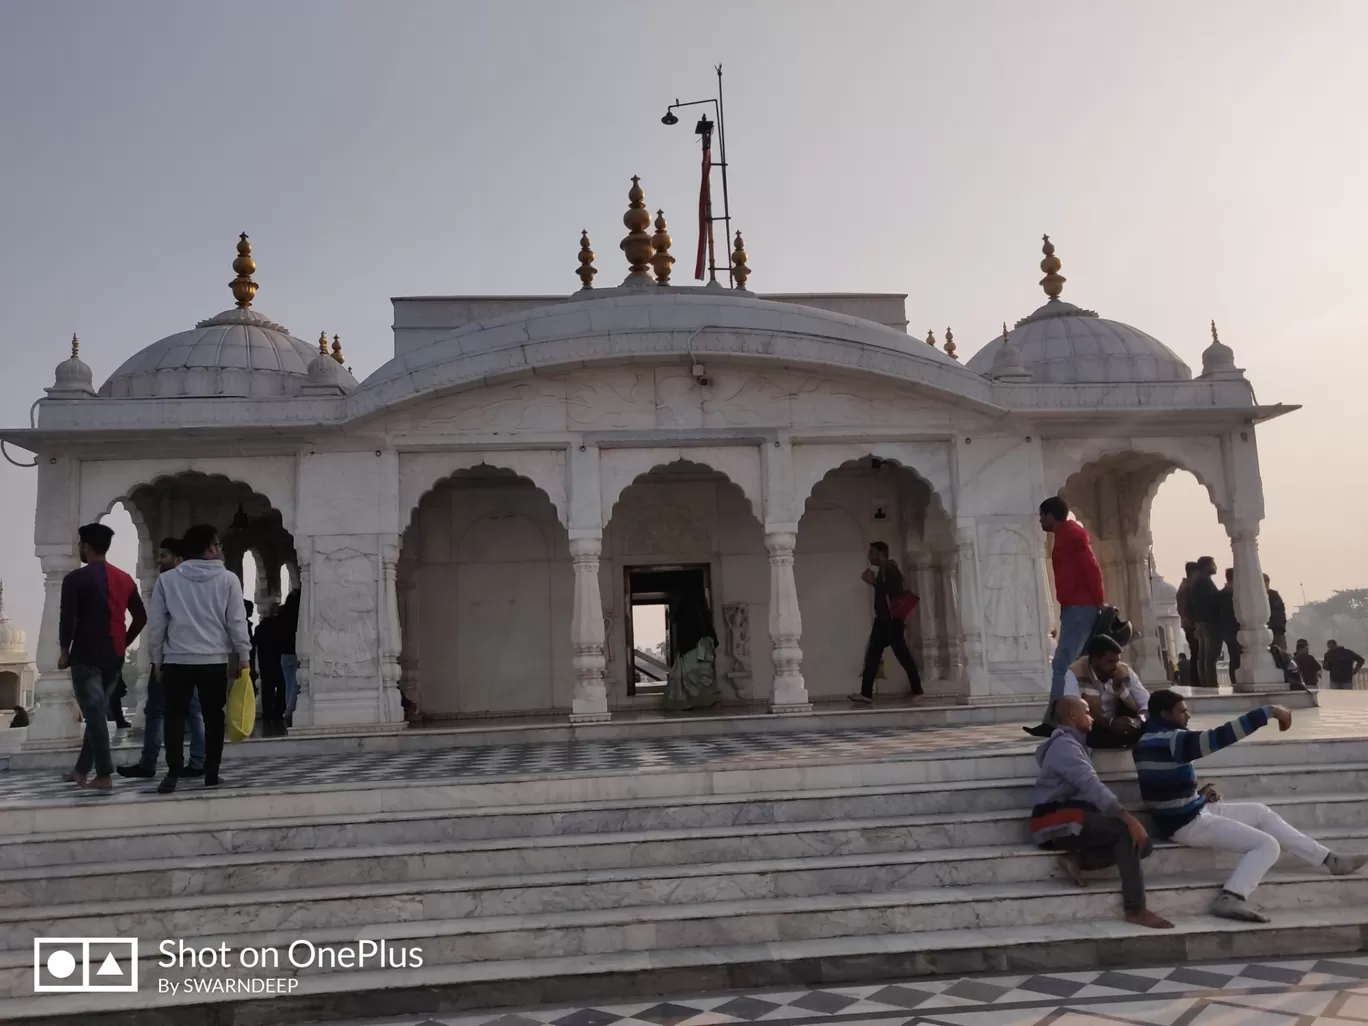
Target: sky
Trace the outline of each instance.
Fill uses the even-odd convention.
[[[747,239],[753,291],[904,291],[913,333],[952,326],[965,357],[1040,304],[1040,234],[1049,232],[1064,263],[1065,298],[1152,333],[1198,369],[1213,317],[1261,400],[1305,407],[1258,430],[1268,510],[1261,541],[1264,565],[1292,605],[1368,583],[1361,393],[1368,366],[1368,132],[1363,131],[1368,5],[1361,2],[1057,3],[695,0],[692,4],[306,1],[217,4],[0,0],[0,405],[6,424],[23,425],[76,332],[98,383],[138,349],[226,308],[236,234],[251,234],[261,287],[254,307],[306,339],[338,332],[358,377],[375,370],[389,355],[392,295],[572,292],[580,229],[589,229],[604,274],[615,274],[630,175],[641,174],[649,207],[664,206],[680,249],[691,246],[697,155],[689,116],[670,129],[659,123],[666,103],[714,96],[713,64],[724,64],[732,217]],[[9,613],[36,639],[42,580],[32,548],[35,471],[0,464],[0,568]],[[1159,491],[1153,519],[1159,570],[1175,581],[1184,560],[1209,552],[1227,565],[1230,549],[1202,488],[1181,473]]]

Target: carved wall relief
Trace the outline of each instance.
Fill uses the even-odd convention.
[[[1022,529],[1002,525],[989,534],[984,571],[984,597],[985,631],[988,643],[988,658],[992,661],[1021,661],[1035,658],[1040,648],[1038,611],[1032,542]]]

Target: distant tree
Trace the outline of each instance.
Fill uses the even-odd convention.
[[[1368,588],[1340,590],[1327,599],[1301,606],[1289,620],[1288,632],[1289,644],[1295,644],[1296,638],[1307,638],[1313,652],[1318,654],[1324,650],[1325,643],[1332,638],[1342,644],[1361,652],[1368,650]]]

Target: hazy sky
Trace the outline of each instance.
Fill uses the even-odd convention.
[[[257,308],[306,340],[337,331],[360,377],[379,367],[391,350],[391,295],[573,291],[579,229],[591,231],[604,281],[617,275],[628,177],[640,173],[650,207],[663,206],[687,252],[697,166],[690,119],[669,130],[658,122],[667,101],[713,96],[712,64],[725,64],[732,212],[747,241],[756,291],[905,291],[912,331],[953,327],[966,356],[1040,303],[1039,235],[1051,233],[1069,279],[1063,297],[1149,331],[1197,367],[1213,316],[1263,401],[1306,405],[1259,431],[1268,510],[1261,543],[1265,566],[1293,603],[1368,582],[1361,385],[1368,374],[1368,132],[1364,128],[1368,3],[1005,3],[1001,2],[535,3],[308,2],[211,4],[0,0],[0,391],[6,423],[23,424],[75,331],[99,382],[136,349],[232,305],[227,286],[236,233],[250,232],[259,266]],[[1,467],[0,570],[10,611],[36,640],[42,582],[31,550],[35,471]],[[1153,518],[1161,570],[1173,580],[1186,557],[1230,552],[1202,489],[1183,476],[1163,488]]]

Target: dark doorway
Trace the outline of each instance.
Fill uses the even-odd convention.
[[[712,631],[710,569],[708,564],[625,567],[625,591],[629,613],[625,619],[626,651],[631,653],[628,682],[628,696],[664,693],[669,669],[679,654],[691,650],[699,641],[699,631]]]

